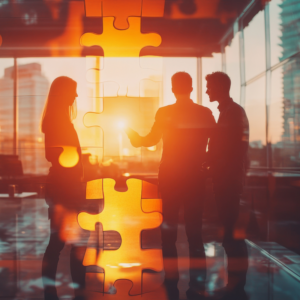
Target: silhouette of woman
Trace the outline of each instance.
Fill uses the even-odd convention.
[[[58,77],[52,82],[42,118],[42,131],[45,135],[45,154],[46,158],[52,165],[50,168],[46,184],[46,201],[49,206],[48,210],[50,222],[50,240],[44,255],[42,267],[42,272],[44,288],[44,296],[46,300],[58,300],[55,284],[56,273],[60,254],[66,243],[72,244],[72,248],[70,254],[70,268],[75,294],[75,299],[84,299],[85,277],[85,268],[82,263],[86,247],[89,232],[81,229],[77,223],[77,216],[85,201],[85,190],[82,182],[83,176],[83,169],[81,159],[81,150],[77,134],[72,123],[76,112],[77,83],[73,80],[67,77]],[[71,157],[64,155],[65,162],[61,159],[61,155],[67,148],[73,150]]]

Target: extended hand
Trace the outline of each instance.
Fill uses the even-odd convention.
[[[125,130],[126,133],[128,137],[129,138],[132,145],[132,146],[136,147],[140,147],[142,146],[141,143],[141,137],[137,132],[132,129],[128,127]]]

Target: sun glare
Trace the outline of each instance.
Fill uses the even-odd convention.
[[[124,120],[119,120],[117,123],[117,127],[120,129],[125,129],[126,123]]]

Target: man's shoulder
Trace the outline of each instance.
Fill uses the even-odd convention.
[[[237,103],[233,100],[230,106],[229,105],[229,110],[233,111],[233,112],[245,114],[245,110],[244,109],[241,105]]]
[[[184,109],[184,111],[187,107],[188,111],[191,107],[193,111],[204,114],[212,114],[212,111],[208,108],[199,104],[193,102],[193,103],[187,105],[183,107],[180,107],[176,104],[173,104],[165,106],[159,108],[157,112],[159,114],[168,114],[172,112],[173,111],[177,111],[178,109]]]
[[[249,126],[249,122],[245,110],[242,106],[237,103],[233,101],[229,108],[228,109],[227,118],[233,121],[236,121],[240,122],[241,121],[245,126]]]
[[[158,109],[156,115],[157,116],[162,116],[166,114],[169,114],[170,110],[171,112],[174,106],[174,104],[171,105],[163,106]]]
[[[203,118],[209,118],[213,116],[212,112],[209,108],[199,104],[195,103],[192,104],[192,109],[194,113],[202,119]]]
[[[211,108],[210,110],[209,108],[199,104],[193,103],[195,104],[195,108],[199,110],[201,112],[205,113],[212,114]]]

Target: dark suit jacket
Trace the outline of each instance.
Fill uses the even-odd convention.
[[[162,107],[157,111],[154,124],[149,134],[145,137],[141,137],[140,146],[150,147],[157,144],[162,137],[163,143],[163,150],[159,173],[159,178],[161,182],[167,179],[171,181],[176,178],[193,178],[201,173],[201,166],[205,159],[207,143],[211,130],[215,125],[215,120],[210,109],[194,103],[191,99],[181,103],[177,103],[168,106]]]
[[[223,182],[236,181],[242,183],[245,174],[247,162],[247,156],[249,141],[249,123],[244,109],[230,98],[219,105],[220,114],[216,129],[209,142],[208,159],[212,171],[215,184]]]

